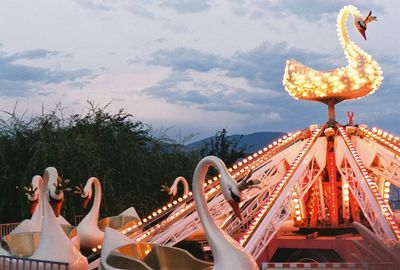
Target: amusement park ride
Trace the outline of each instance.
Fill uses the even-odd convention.
[[[370,14],[364,19],[354,6],[346,6],[339,13],[337,23],[338,36],[348,62],[347,66],[326,72],[318,71],[293,60],[288,61],[285,70],[283,84],[290,95],[297,99],[323,102],[328,105],[328,122],[320,126],[312,125],[304,129],[284,136],[227,169],[218,158],[208,157],[199,162],[193,177],[193,191],[188,191],[182,196],[171,200],[147,216],[111,230],[106,228],[105,235],[98,227],[98,208],[93,215],[87,225],[89,218],[77,227],[77,233],[81,238],[81,247],[88,248],[89,269],[95,269],[101,264],[103,269],[209,269],[223,270],[232,269],[259,269],[264,262],[277,261],[281,251],[287,258],[286,262],[298,262],[299,250],[309,250],[308,257],[313,261],[337,263],[329,269],[347,268],[396,269],[400,264],[400,233],[399,224],[389,204],[390,193],[392,186],[400,187],[400,138],[379,129],[353,123],[353,115],[349,113],[349,123],[345,125],[335,122],[335,104],[347,100],[358,99],[377,91],[382,81],[382,73],[376,61],[349,39],[345,23],[349,15],[353,17],[355,26],[364,38],[368,23],[377,19]],[[43,253],[52,234],[46,231],[58,226],[46,200],[42,199],[43,223],[41,238],[48,239],[39,245],[32,258],[44,260],[61,260],[70,263],[70,269],[86,269],[85,262],[64,233],[62,239],[71,258],[52,257]],[[204,249],[211,248],[214,264],[196,259],[185,251],[172,246],[184,241],[199,242]],[[96,208],[100,203],[101,192],[95,178],[80,192],[90,199],[88,186],[95,185]],[[215,167],[220,175],[209,179],[205,179],[209,166]],[[291,268],[290,264],[266,264],[262,267],[278,267]],[[309,263],[308,268],[321,269],[323,265]],[[164,187],[171,195],[177,195],[173,188]],[[333,252],[335,256],[329,256],[328,251]],[[293,268],[306,266],[297,264]],[[95,239],[89,239],[91,234]]]

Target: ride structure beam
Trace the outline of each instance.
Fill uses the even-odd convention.
[[[391,182],[394,186],[400,187],[400,151],[397,145],[396,137],[380,132],[375,129],[371,131],[364,127],[360,127],[359,131],[362,137],[354,139],[354,143],[361,158],[366,161],[365,166],[375,174],[380,177]]]
[[[223,223],[222,228],[229,234],[234,234],[243,230],[243,228],[247,229],[247,227],[254,218],[255,214],[259,212],[261,206],[263,206],[280,179],[286,174],[289,168],[288,161],[292,160],[291,156],[295,153],[297,155],[304,145],[304,142],[298,142],[289,148],[273,157],[271,161],[270,167],[263,168],[253,173],[253,178],[261,181],[264,186],[259,192],[255,199],[251,201],[247,206],[241,208],[242,221],[235,215],[233,215]]]
[[[285,175],[278,183],[259,213],[255,215],[253,222],[240,240],[240,244],[244,246],[246,251],[253,255],[256,259],[262,253],[267,245],[279,229],[282,224],[292,212],[294,208],[292,201],[294,199],[301,200],[312,185],[317,177],[321,174],[325,166],[324,161],[324,157],[315,158],[315,152],[322,147],[318,144],[319,147],[315,147],[317,140],[320,137],[323,127],[312,132],[311,136],[298,155]]]
[[[133,237],[136,241],[143,241],[171,246],[186,238],[199,229],[201,229],[201,224],[194,206],[194,200],[186,204],[182,209],[173,215],[169,216],[164,220],[138,235]],[[242,177],[251,169],[253,172],[252,178],[255,179],[259,174],[265,170],[269,170],[273,165],[269,160],[273,157],[274,160],[277,156],[285,156],[283,152],[286,152],[287,147],[292,147],[299,139],[302,132],[297,132],[289,137],[287,137],[283,140],[279,139],[272,144],[265,147],[264,149],[270,149],[264,154],[260,154],[260,151],[248,157],[246,161],[244,160],[231,167],[238,172],[232,173],[232,177],[238,179]],[[217,185],[206,192],[210,212],[214,219],[218,219],[222,217],[229,217],[231,211],[231,207],[224,199]],[[241,206],[246,205],[247,200],[252,200],[259,192],[258,188],[244,191],[245,200],[241,204]],[[269,186],[266,188],[272,188],[264,182],[261,187]],[[242,166],[242,170],[238,171],[238,166]]]
[[[389,240],[398,241],[400,238],[400,230],[397,225],[389,205],[385,203],[379,192],[377,185],[373,182],[356,151],[345,131],[343,127],[337,125],[341,137],[336,138],[337,146],[341,151],[336,151],[337,155],[337,164],[340,172],[348,181],[350,190],[371,226],[376,235],[383,240]]]
[[[328,192],[329,204],[329,208],[330,220],[331,226],[336,227],[338,224],[338,202],[337,179],[337,171],[335,159],[334,138],[328,138],[327,147],[326,158],[327,162],[326,167],[329,180],[329,183],[326,184]]]

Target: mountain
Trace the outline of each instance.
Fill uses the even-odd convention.
[[[252,153],[261,149],[275,140],[281,137],[287,133],[280,132],[257,132],[243,136],[238,146],[239,147],[247,145],[246,152],[248,153]],[[195,149],[199,149],[206,144],[212,142],[210,141],[216,137],[212,136],[214,137],[209,137],[193,143],[186,145],[186,148],[190,150]],[[239,139],[241,135],[230,135],[229,137],[235,140]]]

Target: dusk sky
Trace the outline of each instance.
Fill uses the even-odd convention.
[[[180,132],[184,135],[195,134],[195,140],[214,135],[216,131],[226,128],[230,134],[247,134],[259,131],[274,131],[293,132],[314,123],[323,124],[327,119],[326,106],[317,102],[297,101],[289,96],[281,84],[286,60],[292,58],[321,71],[348,65],[336,35],[336,16],[344,5],[353,4],[366,16],[371,9],[379,20],[368,25],[367,42],[356,32],[350,18],[348,24],[351,39],[377,60],[383,70],[384,82],[375,94],[361,100],[344,102],[337,105],[337,121],[347,123],[346,111],[355,111],[355,123],[365,123],[400,135],[400,42],[399,25],[400,1],[259,0],[235,0],[229,1],[197,0],[41,0],[35,1],[3,0],[0,11],[0,111],[11,111],[18,100],[18,112],[26,112],[30,115],[54,108],[60,101],[67,112],[82,113],[87,109],[87,99],[101,106],[111,102],[110,110],[115,112],[122,107],[136,119],[152,125],[154,129],[174,128],[169,133],[173,137]],[[0,117],[7,118],[7,113],[0,112]]]

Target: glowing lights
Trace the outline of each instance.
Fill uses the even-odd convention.
[[[347,17],[350,13],[355,17],[361,17],[360,13],[354,6],[346,6],[341,11],[338,17],[337,30],[339,39],[349,64],[346,67],[338,68],[332,71],[325,72],[317,71],[294,60],[287,60],[283,81],[283,84],[288,93],[293,97],[297,99],[314,100],[323,100],[329,98],[336,98],[340,100],[360,98],[373,93],[379,88],[383,79],[381,69],[376,61],[353,42],[349,38],[346,27],[346,21]]]
[[[320,133],[320,129],[316,129],[312,134],[312,135],[307,142],[303,147],[299,154],[293,162],[287,172],[277,184],[266,201],[262,207],[261,205],[259,212],[257,213],[246,231],[240,239],[239,242],[242,246],[245,245],[248,240],[253,233],[256,229],[259,223],[265,216],[269,211],[281,193],[284,188],[286,183],[292,177],[294,172],[298,167],[303,159],[305,155],[313,144]],[[296,217],[296,220],[300,221],[301,220],[300,200],[295,196],[297,196],[296,192],[292,192],[291,195],[292,199],[295,209],[295,213],[300,212]]]
[[[245,175],[250,169],[253,169],[262,164],[268,158],[272,155],[273,148],[279,147],[290,142],[299,136],[302,133],[300,131],[293,134],[289,134],[278,140],[278,142],[273,146],[269,147],[265,147],[254,154],[250,155],[228,169],[232,177],[238,179]],[[187,202],[187,201],[192,198],[192,192],[190,192],[186,198],[179,198],[166,206],[169,209],[165,210],[165,206],[161,207],[162,211],[161,215],[166,211],[171,211],[171,207],[176,207],[182,203],[186,202],[186,205],[186,206],[176,213],[172,215],[146,231],[138,235],[135,240],[138,242],[142,241],[154,234],[159,230],[178,220],[189,211],[194,209],[194,201]],[[216,195],[220,188],[216,183],[221,176],[219,175],[208,180],[204,183],[204,187],[209,189],[206,193],[206,199]],[[150,220],[142,220],[145,223]],[[155,216],[153,220],[157,220]]]
[[[356,129],[356,127],[352,126],[346,126],[346,133],[350,135],[353,135],[355,133]]]
[[[390,193],[390,189],[391,183],[389,181],[385,181],[384,183],[383,194],[384,201],[387,205],[389,203]]]
[[[350,207],[349,203],[350,203],[349,185],[346,180],[342,180],[342,191],[343,207],[342,212],[343,210],[343,216],[345,219],[349,219],[350,217]]]
[[[379,192],[378,188],[375,182],[372,180],[362,162],[355,149],[351,143],[349,138],[342,127],[338,127],[347,145],[358,165],[362,173],[364,178],[381,209],[382,213],[388,224],[390,224],[392,230],[398,241],[400,238],[400,230],[395,222],[395,218],[388,203],[389,196],[385,196],[385,194],[388,195],[388,193],[386,193],[382,196]],[[365,129],[361,127],[360,128],[363,132],[367,133],[369,132]],[[386,185],[390,186],[390,183],[386,184],[387,182],[384,183],[385,189],[388,188]]]
[[[367,128],[363,127],[360,127],[361,132],[362,131],[368,136],[373,139],[378,141],[393,151],[396,151],[398,155],[399,153],[400,155],[400,138],[380,129],[375,128],[374,126],[370,132]]]

